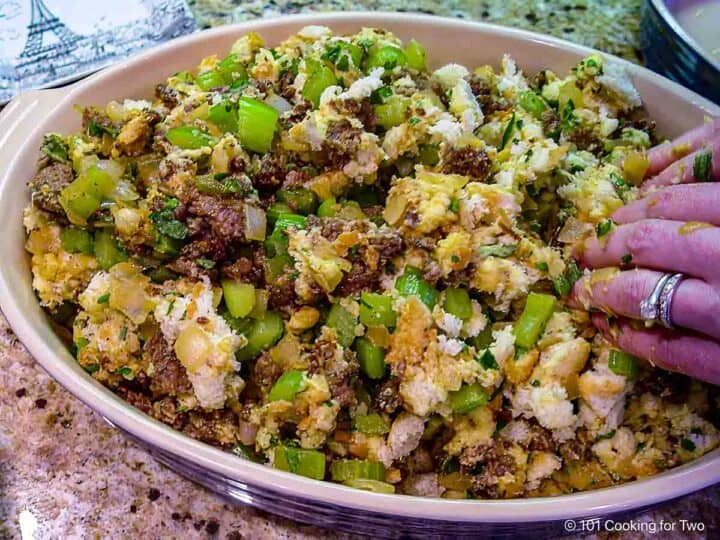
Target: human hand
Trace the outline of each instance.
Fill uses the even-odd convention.
[[[711,122],[695,129],[673,141],[651,149],[648,154],[650,164],[639,200],[617,210],[611,217],[617,226],[601,241],[594,237],[587,240],[577,251],[579,262],[588,268],[619,267],[626,269],[607,279],[590,284],[587,280],[579,280],[573,289],[572,301],[605,312],[593,314],[593,321],[606,338],[620,348],[661,367],[720,385],[720,183],[712,180],[720,180],[720,117]],[[670,300],[670,321],[674,328],[666,328],[658,324],[648,328],[639,323],[641,303],[649,297],[664,273],[683,273],[684,277],[675,288]],[[610,325],[604,313],[619,316]]]

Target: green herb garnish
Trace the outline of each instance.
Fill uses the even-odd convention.
[[[696,450],[696,446],[694,442],[692,440],[685,438],[683,438],[680,443],[683,449],[687,450],[687,451],[691,452]]]
[[[209,270],[215,267],[216,263],[213,260],[205,258],[200,258],[196,260],[197,265],[205,269]]]
[[[44,136],[41,148],[41,152],[51,159],[58,162],[67,163],[69,162],[68,151],[68,147],[61,136],[56,134],[49,134]]]
[[[154,222],[156,227],[159,232],[175,240],[182,240],[186,238],[188,233],[188,229],[186,225],[180,221],[176,219],[173,211],[179,204],[176,198],[166,199],[163,209],[150,214],[150,219]]]
[[[613,227],[614,223],[611,219],[604,219],[596,225],[596,229],[597,237],[601,238],[609,233]]]
[[[514,111],[505,129],[503,134],[501,143],[500,150],[504,149],[507,144],[510,140],[515,126],[516,117]]]
[[[491,369],[498,370],[500,367],[497,362],[495,358],[493,353],[487,348],[484,353],[480,356],[478,360],[481,365],[484,369]]]

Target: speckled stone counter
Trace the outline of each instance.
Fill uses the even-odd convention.
[[[346,536],[294,523],[252,509],[231,507],[206,490],[195,485],[158,464],[148,453],[130,442],[46,375],[22,346],[0,314],[0,538],[109,538],[113,539],[134,538],[336,538]],[[313,1],[309,0],[194,0],[191,4],[202,26],[208,26],[285,13],[352,9],[417,11],[484,20],[550,33],[639,61],[636,45],[640,0],[598,2],[585,0],[534,2],[514,0],[481,1],[465,0],[367,0],[359,2],[344,0]],[[720,529],[720,487],[713,487],[639,516],[638,522],[677,522],[681,519],[705,523],[705,532],[692,536],[685,534],[629,534],[633,538],[713,538]]]

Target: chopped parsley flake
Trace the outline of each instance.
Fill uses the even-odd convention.
[[[691,440],[686,438],[683,438],[680,443],[683,449],[684,449],[690,452],[695,451],[696,447],[695,443]]]
[[[597,238],[601,238],[609,233],[615,223],[610,219],[605,219],[596,224],[596,228]]]
[[[196,260],[197,265],[205,269],[209,270],[215,267],[216,263],[213,260],[205,258],[200,258]]]
[[[486,349],[484,353],[480,356],[478,360],[481,365],[484,369],[491,369],[498,370],[500,367],[497,362],[493,354],[490,349]]]

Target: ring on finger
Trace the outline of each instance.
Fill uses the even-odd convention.
[[[674,275],[665,273],[659,278],[650,294],[645,299],[640,302],[640,308],[639,310],[640,318],[647,323],[656,322],[659,320],[660,303],[660,298],[667,282]]]
[[[684,277],[680,272],[672,275],[665,281],[659,297],[658,314],[658,318],[661,324],[667,328],[671,329],[674,328],[671,311],[672,309],[672,302],[677,288]]]

